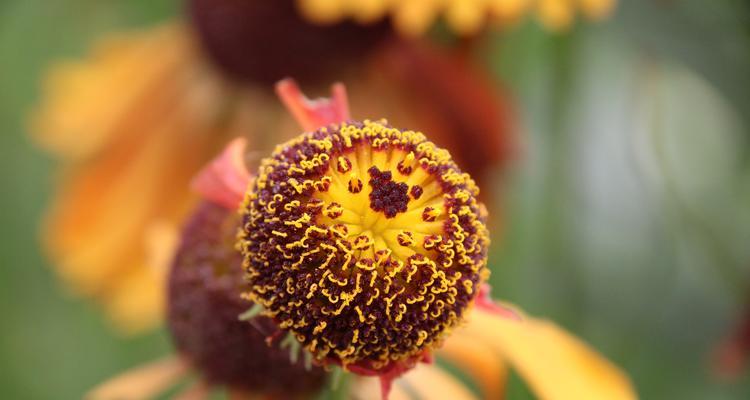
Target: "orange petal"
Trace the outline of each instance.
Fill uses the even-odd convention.
[[[133,369],[117,376],[93,389],[84,398],[88,400],[138,400],[151,398],[163,392],[173,385],[189,371],[189,365],[181,358],[174,356]]]
[[[476,399],[475,395],[457,379],[435,365],[420,364],[409,372],[401,379],[396,381],[396,385],[404,388],[407,392],[414,393],[418,399],[438,399],[467,400]]]
[[[502,399],[507,378],[507,368],[502,360],[491,346],[483,342],[475,340],[465,335],[452,335],[438,351],[436,355],[466,372],[481,389],[484,399]]]
[[[562,400],[572,399],[583,400],[607,399],[612,400],[627,400],[637,398],[635,391],[626,375],[618,368],[581,341],[550,322],[542,320],[526,318],[518,322],[476,309],[470,315],[469,324],[455,331],[454,335],[458,335],[482,342],[490,346],[514,368],[527,383],[534,393],[541,399]]]
[[[75,292],[94,297],[107,305],[110,317],[132,330],[153,326],[159,319],[163,295],[161,285],[165,268],[150,263],[155,260],[164,265],[164,251],[149,248],[146,238],[154,224],[163,224],[174,228],[194,200],[187,189],[190,179],[227,138],[222,133],[233,119],[233,110],[226,110],[225,88],[205,65],[191,44],[191,37],[180,24],[170,23],[150,30],[105,40],[106,44],[91,57],[53,74],[57,82],[46,96],[35,123],[35,136],[41,144],[63,158],[61,181],[45,223],[44,241],[55,267]]]
[[[31,130],[36,141],[44,148],[64,158],[78,158],[88,156],[117,137],[117,126],[133,116],[139,104],[146,102],[159,89],[159,85],[141,85],[140,82],[159,82],[172,72],[175,64],[184,59],[187,46],[186,36],[182,26],[175,24],[166,24],[153,30],[107,37],[96,45],[91,57],[83,61],[67,62],[53,67],[44,79],[45,98],[31,118]]]

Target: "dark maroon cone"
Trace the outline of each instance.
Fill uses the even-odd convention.
[[[362,26],[349,22],[326,26],[315,25],[303,19],[296,8],[293,0],[188,0],[188,11],[205,49],[215,63],[219,66],[232,78],[247,82],[269,84],[291,75],[303,84],[312,84],[340,77],[342,67],[360,62],[380,41],[389,35],[390,30],[386,22],[368,26]]]
[[[168,323],[176,346],[201,372],[212,383],[223,384],[253,392],[271,394],[283,398],[293,398],[319,390],[324,385],[325,375],[322,369],[314,367],[311,371],[306,371],[301,361],[293,366],[289,359],[289,353],[276,347],[268,347],[264,339],[277,330],[272,321],[264,317],[256,317],[250,322],[239,321],[237,317],[253,304],[239,298],[243,283],[241,263],[242,257],[234,248],[235,234],[240,219],[226,209],[205,201],[197,209],[183,231],[182,240],[174,261],[169,279]]]

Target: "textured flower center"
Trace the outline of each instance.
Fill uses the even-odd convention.
[[[361,366],[373,370],[414,357],[438,343],[449,329],[456,325],[473,299],[484,276],[488,238],[476,197],[478,191],[473,181],[458,169],[446,151],[436,147],[420,133],[395,129],[381,123],[365,121],[326,128],[303,136],[277,148],[272,158],[264,160],[254,186],[243,206],[243,226],[240,233],[240,241],[251,288],[249,296],[264,307],[283,329],[289,329],[319,361]]]
[[[330,186],[324,191],[316,191],[312,197],[323,202],[324,206],[317,220],[319,224],[342,227],[345,232],[343,236],[358,252],[358,258],[375,260],[377,254],[391,253],[388,256],[408,264],[410,257],[418,254],[430,255],[430,251],[423,246],[426,238],[439,236],[445,220],[443,193],[438,181],[423,168],[415,168],[417,161],[413,151],[407,152],[399,148],[374,149],[369,143],[358,143],[349,151],[333,159],[326,175],[332,177]]]

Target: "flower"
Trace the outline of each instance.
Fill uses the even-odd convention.
[[[200,372],[202,379],[180,396],[200,400],[208,396],[210,386],[225,385],[238,398],[316,398],[321,388],[322,371],[312,365],[340,364],[359,376],[350,377],[349,397],[365,399],[387,398],[392,386],[393,398],[435,398],[474,399],[476,395],[431,360],[431,354],[464,370],[480,386],[483,399],[502,399],[507,368],[512,366],[541,399],[632,399],[636,397],[627,378],[615,367],[552,323],[533,319],[491,301],[487,287],[479,287],[485,259],[486,236],[479,207],[469,189],[475,189],[468,175],[459,174],[446,153],[437,149],[420,134],[405,132],[376,123],[328,123],[348,119],[343,88],[337,85],[334,100],[306,100],[289,80],[278,86],[282,96],[304,126],[325,125],[328,129],[319,129],[278,148],[274,156],[262,162],[256,179],[247,172],[243,159],[245,140],[236,140],[197,176],[192,187],[209,200],[200,205],[186,226],[170,278],[170,329],[181,356],[145,366],[120,376],[94,389],[87,398],[94,400],[145,398],[157,394],[181,379],[192,366]],[[322,226],[308,226],[304,231],[313,232],[337,225],[316,198],[337,195],[363,207],[360,228],[366,219],[394,214],[392,223],[410,212],[390,202],[403,196],[379,195],[405,189],[392,178],[396,174],[414,184],[425,184],[421,206],[435,202],[435,197],[444,198],[443,220],[427,221],[420,215],[410,229],[430,225],[446,237],[423,257],[441,261],[432,266],[421,262],[410,272],[403,262],[404,275],[392,274],[393,288],[402,287],[419,294],[418,282],[432,281],[427,287],[439,297],[441,286],[449,289],[442,293],[462,291],[472,299],[466,302],[445,300],[445,309],[461,323],[443,343],[418,348],[408,330],[385,337],[363,334],[361,340],[385,341],[387,345],[416,345],[415,350],[427,364],[408,363],[385,369],[377,349],[362,347],[337,353],[331,341],[336,359],[305,343],[304,333],[292,331],[307,324],[292,323],[271,313],[272,319],[259,316],[259,303],[273,311],[274,301],[259,302],[243,314],[238,293],[248,286],[256,299],[267,300],[253,292],[296,293],[285,279],[281,288],[259,287],[254,275],[260,266],[247,258],[250,252],[304,246],[308,256],[335,247],[329,240],[343,241],[333,232],[307,238],[290,247],[272,239],[256,246],[249,234],[249,228],[274,231],[267,220],[269,210],[309,210],[308,204],[315,204],[313,216]],[[335,270],[339,260],[326,255],[313,266],[300,257],[297,267],[288,265],[282,252],[278,259],[260,257],[263,268],[278,275],[277,265],[287,265],[287,271]],[[354,193],[339,179],[369,165],[380,170],[374,177],[382,181],[388,164],[391,178]],[[363,249],[351,269],[375,267],[376,279],[387,282],[397,258],[388,265],[376,266],[376,249]],[[317,171],[316,180],[323,181],[326,173],[337,174],[324,191],[304,190],[317,184],[288,176],[297,163],[307,173]],[[337,290],[321,284],[312,297],[300,296],[285,306],[289,311],[311,302],[322,311],[326,302],[325,290]],[[445,319],[439,313],[430,315],[430,304],[423,311],[418,299],[416,309],[401,319],[421,326]],[[354,317],[349,319],[337,330],[321,330],[317,335],[321,342],[362,328]],[[278,215],[280,237],[287,239],[303,222],[291,215]],[[400,328],[398,315],[385,313],[380,320],[358,321],[385,330]],[[455,287],[427,272],[455,271],[464,278]],[[334,326],[345,313],[315,314],[315,306],[308,316],[311,321],[328,321]],[[387,360],[399,362],[410,353],[387,352]],[[261,205],[266,210],[255,210],[262,218],[253,222],[253,205]],[[282,195],[265,198],[266,187]],[[242,280],[243,263],[252,279]],[[308,366],[300,369],[300,350]],[[289,346],[289,353],[282,353],[278,344]],[[286,193],[298,199],[284,203]],[[372,354],[376,362],[360,363]],[[414,284],[409,285],[408,274],[413,271]],[[381,385],[368,376],[380,377]],[[360,195],[367,194],[368,200],[358,200]],[[241,201],[245,189],[249,194]]]
[[[484,224],[476,184],[454,164],[448,152],[435,146],[421,133],[393,128],[384,121],[343,122],[321,128],[279,146],[271,158],[265,159],[242,207],[243,219],[240,242],[250,285],[249,297],[264,307],[282,329],[289,329],[318,360],[340,363],[345,367],[379,371],[396,364],[421,358],[425,351],[438,345],[447,332],[459,323],[487,275],[485,268],[489,234]]]
[[[191,25],[173,21],[145,30],[112,35],[98,42],[88,58],[55,65],[45,79],[44,95],[31,120],[31,132],[37,144],[60,160],[57,189],[44,221],[43,242],[55,269],[74,293],[100,302],[120,332],[135,333],[151,328],[163,319],[165,273],[177,242],[179,224],[197,200],[187,190],[189,179],[231,138],[244,135],[259,152],[297,132],[274,99],[269,79],[305,69],[305,84],[315,89],[332,74],[345,76],[357,90],[351,102],[372,115],[390,115],[394,123],[431,129],[436,142],[453,150],[458,162],[478,178],[510,157],[511,110],[506,101],[498,95],[486,74],[467,60],[424,43],[397,41],[378,27],[309,27],[292,11],[291,0],[263,2],[193,0],[190,4]],[[283,30],[271,23],[267,29],[257,29],[258,9],[292,21]],[[488,142],[480,149],[465,148],[462,138],[468,136]],[[319,63],[321,58],[332,61],[325,71],[308,68],[310,63]],[[295,46],[304,43],[304,52]],[[341,38],[353,38],[352,44]]]
[[[575,16],[577,7],[587,17],[594,20],[603,19],[612,13],[617,0],[431,0],[299,0],[301,11],[311,20],[322,24],[337,22],[350,18],[362,23],[378,21],[389,15],[396,29],[403,34],[409,36],[418,36],[427,31],[438,17],[443,16],[452,31],[465,36],[477,34],[486,24],[491,22],[505,24],[518,20],[525,12],[536,12],[541,23],[550,30],[559,31],[569,27]]]
[[[265,338],[277,330],[269,318],[255,317],[250,324],[237,319],[249,305],[239,297],[244,285],[241,266],[242,260],[234,245],[239,222],[238,215],[231,210],[204,200],[198,205],[182,231],[182,238],[169,275],[167,318],[176,348],[181,355],[203,373],[204,379],[209,382],[219,382],[242,391],[300,395],[312,393],[323,387],[325,375],[320,368],[305,367],[301,359],[290,362],[289,352],[266,344]]]

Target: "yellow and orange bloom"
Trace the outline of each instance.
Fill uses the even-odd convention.
[[[240,8],[231,14],[232,24],[216,25],[212,6],[204,1],[191,1],[193,26],[175,22],[143,31],[114,35],[99,42],[88,59],[55,65],[45,80],[45,97],[35,112],[30,126],[36,143],[61,160],[57,191],[46,217],[42,239],[56,269],[72,292],[100,301],[116,325],[126,332],[138,332],[156,325],[163,315],[165,274],[168,260],[173,252],[180,222],[196,200],[187,189],[190,178],[232,137],[245,136],[255,150],[266,151],[278,141],[291,137],[295,132],[266,82],[281,74],[305,69],[306,63],[285,69],[285,60],[298,56],[294,47],[281,52],[281,59],[272,57],[285,42],[288,47],[300,41],[293,31],[277,44],[273,36],[259,38],[272,47],[256,49],[255,59],[275,61],[276,66],[258,65],[231,57],[235,54],[249,55],[241,45],[258,32],[242,30],[258,16],[241,4],[269,2],[226,2]],[[423,44],[387,39],[380,28],[348,27],[346,31],[370,38],[367,47],[346,52],[352,59],[337,59],[331,71],[308,72],[306,85],[317,89],[328,74],[341,74],[356,91],[351,103],[373,115],[390,115],[392,122],[434,130],[436,142],[454,150],[457,160],[478,177],[489,167],[509,158],[510,109],[493,88],[490,79],[465,59]],[[306,27],[299,16],[291,17],[300,34],[319,36],[317,43],[331,47],[330,28]],[[466,135],[489,143],[480,149],[464,148]],[[234,27],[240,40],[217,29]],[[288,1],[273,3],[283,5],[281,11],[288,12]],[[338,52],[336,46],[329,50],[319,47],[318,52]],[[459,110],[449,114],[435,110]]]
[[[442,17],[452,31],[459,35],[466,36],[477,34],[490,24],[508,25],[517,21],[527,13],[536,14],[540,22],[547,28],[553,31],[564,30],[571,25],[579,11],[586,17],[593,20],[600,20],[610,15],[616,6],[616,0],[298,0],[300,8],[305,16],[314,21],[325,24],[350,19],[363,23],[372,23],[390,17],[392,23],[399,32],[408,36],[418,36],[423,34],[438,20]]]
[[[315,129],[277,148],[273,156],[260,163],[257,176],[249,175],[241,157],[245,142],[236,140],[196,178],[194,188],[207,198],[187,224],[170,276],[169,326],[181,356],[120,376],[89,393],[92,400],[146,398],[167,388],[194,366],[203,378],[181,396],[200,400],[209,394],[206,384],[225,385],[237,396],[275,398],[314,398],[322,388],[325,373],[319,368],[337,365],[354,374],[349,390],[351,398],[438,398],[471,399],[478,397],[431,361],[433,354],[466,371],[481,389],[483,399],[502,399],[508,367],[517,370],[536,394],[545,399],[631,399],[636,397],[626,377],[613,365],[551,323],[528,318],[491,301],[483,284],[488,240],[476,188],[468,175],[461,173],[444,150],[435,147],[420,133],[395,129],[379,123],[350,121],[340,86],[334,100],[306,101],[290,82],[283,82],[278,89],[303,126]],[[244,314],[239,292],[249,290],[254,305]],[[367,174],[372,178],[362,185],[354,181]],[[241,279],[244,268],[250,280]]]

